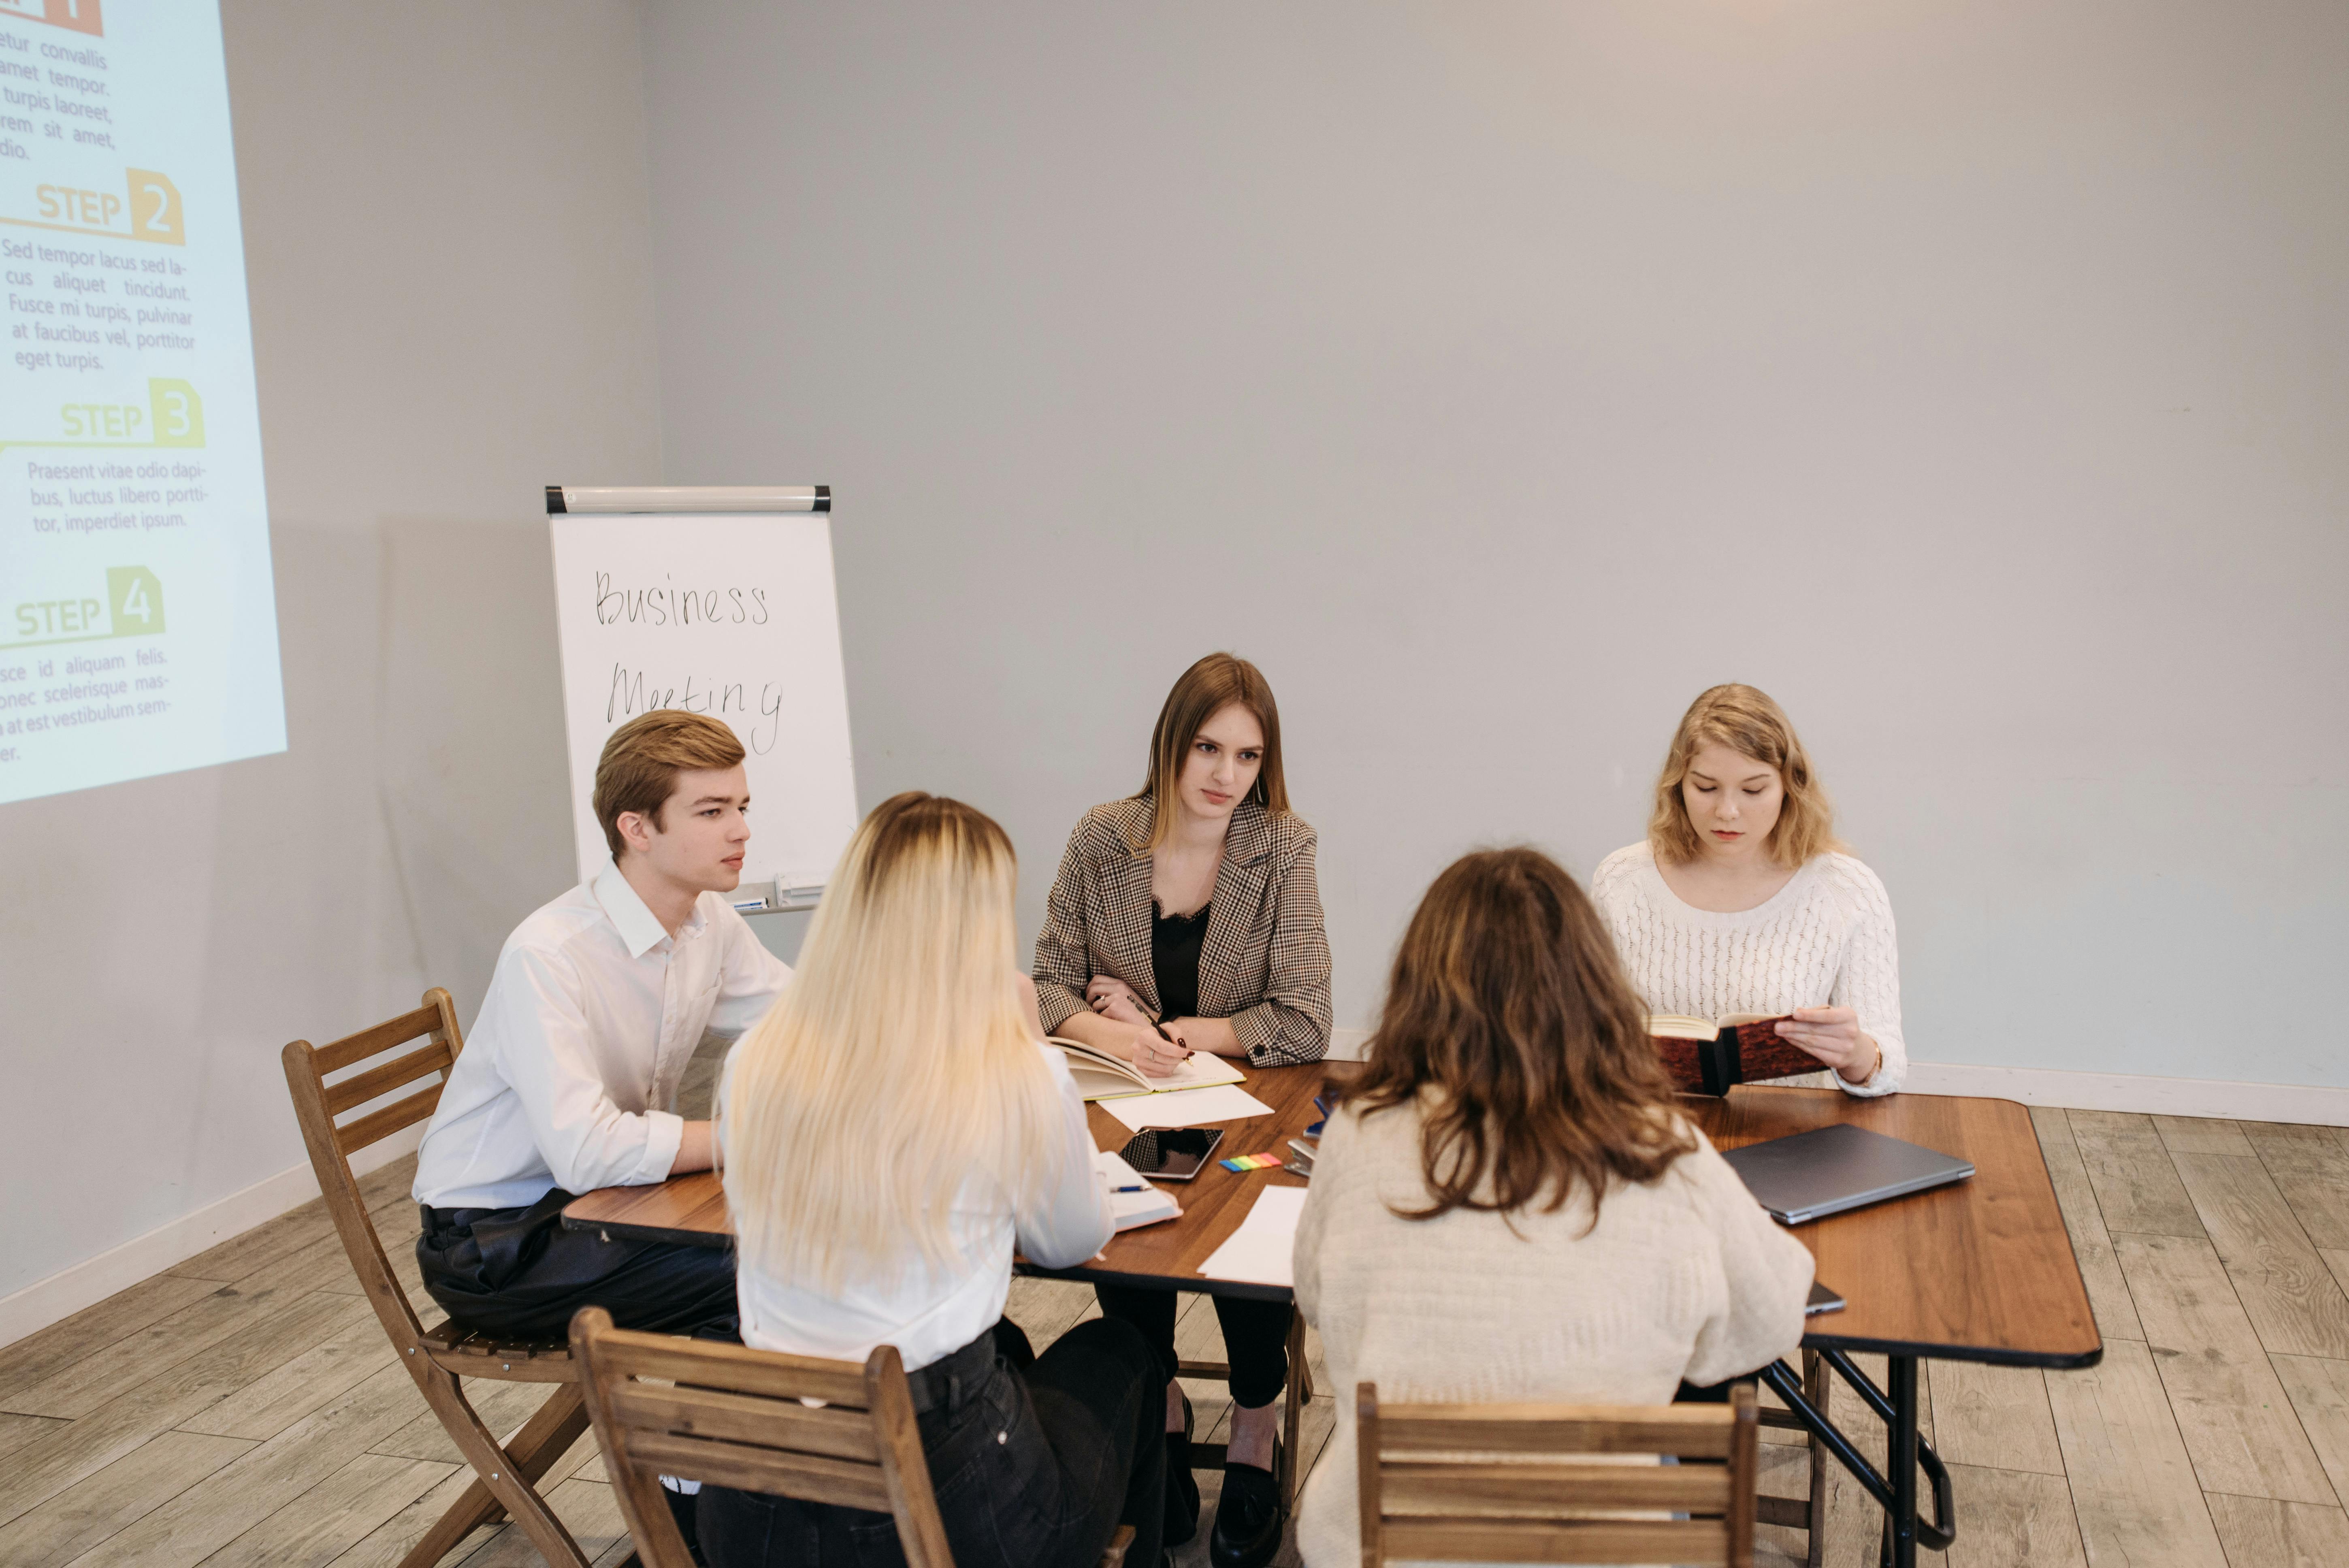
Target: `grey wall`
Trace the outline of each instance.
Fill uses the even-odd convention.
[[[1707,683],[1752,680],[1787,704],[1899,912],[1911,1049],[1921,1059],[2344,1085],[2349,1066],[2300,1022],[2349,934],[2344,727],[2349,315],[2349,12],[2333,4],[1657,4],[1372,5],[656,5],[646,63],[667,478],[672,482],[830,481],[863,797],[921,785],[966,796],[1003,818],[1025,856],[1028,929],[1069,826],[1087,804],[1133,789],[1164,687],[1197,652],[1228,645],[1260,661],[1280,692],[1296,801],[1319,828],[1342,1023],[1367,1023],[1394,936],[1431,873],[1470,844],[1526,838],[1582,872],[1640,831],[1646,789],[1678,712]]]
[[[572,877],[551,587],[541,496],[543,483],[639,480],[659,469],[637,6],[581,0],[370,6],[227,0],[224,16],[257,355],[291,744],[285,755],[5,807],[8,896],[0,899],[0,990],[16,1119],[0,1153],[9,1201],[0,1229],[0,1295],[302,1162],[276,1052],[289,1037],[327,1039],[414,1005],[425,984],[449,985],[470,1019],[506,930]]]

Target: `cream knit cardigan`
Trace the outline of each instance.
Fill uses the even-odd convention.
[[[1432,1221],[1406,1222],[1391,1208],[1426,1206],[1417,1107],[1398,1107],[1361,1119],[1344,1109],[1330,1119],[1295,1242],[1296,1303],[1319,1332],[1337,1407],[1336,1431],[1304,1491],[1298,1542],[1307,1568],[1355,1568],[1360,1562],[1353,1411],[1356,1383],[1375,1381],[1381,1401],[1537,1401],[1650,1405],[1670,1402],[1681,1378],[1706,1385],[1756,1369],[1797,1349],[1814,1262],[1805,1247],[1764,1215],[1719,1154],[1703,1140],[1651,1184],[1614,1188],[1590,1232],[1587,1195],[1551,1213],[1497,1214],[1455,1210]]]
[[[1814,856],[1773,897],[1753,909],[1727,914],[1699,910],[1681,901],[1663,882],[1651,846],[1643,841],[1609,855],[1591,878],[1590,896],[1614,938],[1626,977],[1652,1012],[1711,1018],[1739,1012],[1775,1014],[1806,1006],[1848,1006],[1882,1051],[1882,1063],[1868,1081],[1856,1085],[1826,1069],[1793,1081],[1867,1097],[1891,1093],[1900,1086],[1909,1065],[1901,1022],[1897,934],[1889,897],[1876,872],[1855,857],[1836,851]]]

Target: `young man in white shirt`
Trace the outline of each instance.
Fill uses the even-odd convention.
[[[738,1037],[764,1014],[791,976],[722,895],[737,887],[750,831],[743,748],[721,721],[680,710],[653,710],[621,726],[608,739],[598,764],[592,803],[615,856],[612,865],[526,918],[504,944],[482,1006],[419,1148],[413,1195],[424,1210],[417,1253],[423,1285],[456,1323],[492,1336],[561,1336],[578,1307],[602,1305],[625,1328],[739,1338],[734,1262],[731,1251],[621,1240],[561,1227],[560,1210],[576,1193],[608,1185],[648,1184],[712,1165],[711,1124],[674,1114],[680,1079],[706,1030]]]

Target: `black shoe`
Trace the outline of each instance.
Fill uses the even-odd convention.
[[[1166,1468],[1163,1544],[1171,1548],[1187,1544],[1196,1535],[1201,1504],[1199,1488],[1191,1464],[1190,1441],[1194,1429],[1194,1413],[1186,1394],[1182,1397],[1185,1421],[1181,1432],[1166,1432]]]
[[[1211,1535],[1208,1559],[1212,1568],[1265,1568],[1280,1547],[1284,1517],[1277,1475],[1280,1449],[1276,1439],[1273,1471],[1247,1464],[1226,1463],[1220,1500]]]
[[[689,1494],[664,1486],[662,1492],[672,1517],[694,1563],[707,1566],[698,1537],[697,1518],[698,1493]]]

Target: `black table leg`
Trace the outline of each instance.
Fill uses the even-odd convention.
[[[1945,1465],[1919,1435],[1918,1361],[1914,1356],[1888,1356],[1889,1390],[1878,1389],[1843,1351],[1821,1351],[1824,1361],[1852,1387],[1887,1429],[1887,1474],[1880,1475],[1807,1397],[1799,1378],[1785,1362],[1775,1363],[1760,1374],[1793,1412],[1887,1512],[1879,1561],[1889,1568],[1914,1568],[1919,1547],[1945,1552],[1955,1537],[1954,1502]],[[1918,1477],[1920,1468],[1932,1487],[1935,1518],[1929,1522],[1920,1519]],[[1822,1528],[1825,1521],[1814,1519],[1814,1529]]]
[[[1888,1390],[1894,1416],[1888,1425],[1888,1467],[1892,1496],[1889,1517],[1889,1568],[1915,1568],[1918,1545],[1918,1365],[1914,1357],[1892,1356],[1888,1357]]]

